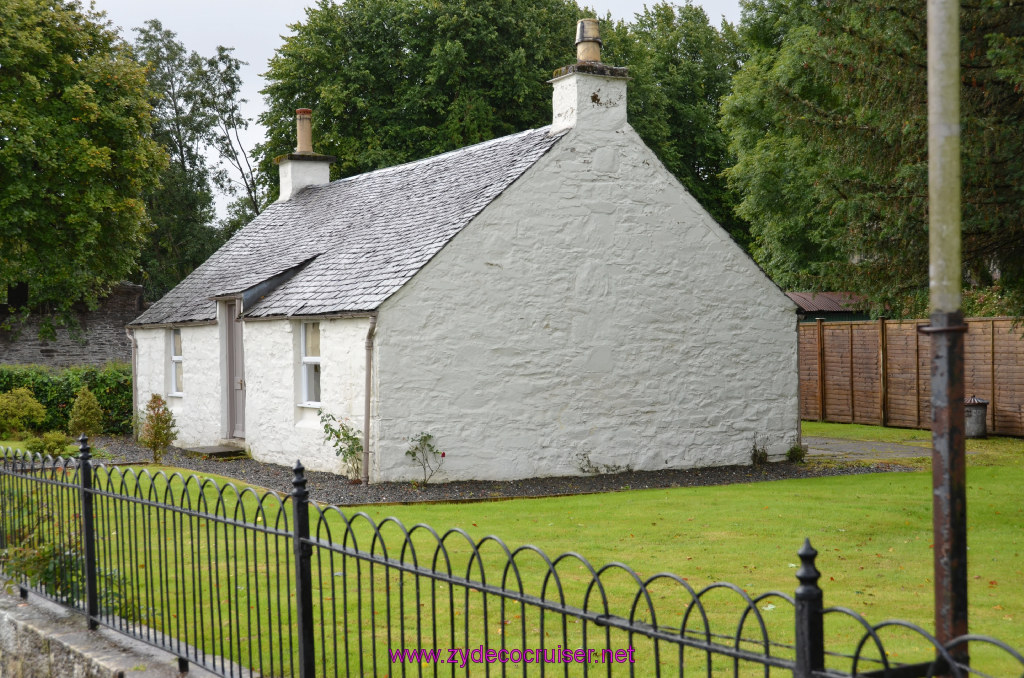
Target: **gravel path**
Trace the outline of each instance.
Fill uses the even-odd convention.
[[[320,503],[339,505],[360,505],[378,503],[400,503],[468,501],[483,501],[508,498],[579,494],[634,489],[705,486],[767,481],[791,478],[802,478],[909,470],[904,467],[887,463],[855,463],[838,460],[827,464],[775,463],[760,467],[734,466],[681,470],[637,471],[606,475],[536,478],[513,481],[465,481],[432,484],[420,489],[409,483],[378,483],[365,486],[351,483],[341,476],[323,472],[307,472],[308,486],[312,498]],[[291,490],[292,469],[283,466],[257,462],[251,459],[223,460],[201,459],[185,455],[181,449],[171,447],[164,457],[162,464],[235,478],[246,483],[286,493]],[[89,442],[93,447],[104,451],[97,460],[106,465],[151,463],[151,452],[135,443],[130,437],[110,437],[100,436]]]
[[[421,489],[409,482],[381,482],[368,485],[352,484],[344,477],[330,473],[307,471],[309,493],[314,501],[342,506],[356,506],[364,504],[471,501],[482,501],[520,497],[542,497],[657,488],[692,488],[696,486],[772,480],[908,470],[895,464],[834,461],[828,464],[793,464],[785,462],[760,467],[746,466],[728,466],[682,470],[646,471],[566,477],[553,477],[503,481],[484,480],[432,483]],[[265,464],[248,459],[226,460],[199,459],[185,454],[177,448],[171,448],[164,457],[164,465],[227,476],[282,493],[292,490],[292,469],[274,464]],[[107,465],[151,463],[154,456],[129,437],[98,436],[89,442],[93,448],[104,451],[96,461]]]

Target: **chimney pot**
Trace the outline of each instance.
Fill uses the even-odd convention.
[[[297,143],[296,153],[312,153],[311,110],[307,108],[301,108],[296,110]]]
[[[330,165],[337,159],[332,156],[313,153],[311,135],[311,109],[301,108],[296,110],[297,145],[294,153],[280,155],[273,160],[279,165],[280,187],[279,202],[287,201],[304,187],[326,184],[330,182]]]
[[[603,44],[599,36],[599,20],[595,18],[579,19],[577,26],[576,46],[577,48],[577,58],[579,62],[601,62],[601,48]]]

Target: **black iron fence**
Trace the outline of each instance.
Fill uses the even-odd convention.
[[[824,608],[813,547],[804,542],[795,596],[774,592],[754,597],[726,582],[695,589],[682,577],[665,573],[644,578],[620,562],[596,568],[575,552],[552,558],[532,546],[511,549],[495,536],[476,541],[459,528],[440,533],[423,524],[407,527],[393,518],[381,521],[310,501],[302,466],[296,465],[292,494],[262,493],[197,478],[93,465],[85,439],[78,459],[59,460],[6,450],[0,460],[0,567],[25,595],[30,591],[86,614],[90,627],[104,626],[174,654],[183,672],[193,663],[222,676],[481,675],[565,676],[572,675],[843,676],[1024,675],[1024,656],[999,640],[971,635],[941,646],[926,630],[906,622],[871,624],[851,609]]]

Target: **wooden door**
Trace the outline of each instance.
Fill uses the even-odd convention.
[[[227,345],[227,353],[229,382],[227,390],[228,398],[229,425],[228,429],[231,437],[238,438],[245,438],[245,378],[242,333],[242,323],[238,315],[236,302],[227,302],[226,307],[226,316],[228,332]]]

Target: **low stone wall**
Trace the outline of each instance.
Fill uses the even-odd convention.
[[[0,591],[0,678],[179,678],[175,656],[105,629],[89,631],[83,616],[33,596],[28,601]],[[213,674],[190,665],[189,678],[212,678]]]
[[[39,318],[31,318],[16,334],[0,331],[0,364],[39,364],[54,367],[64,367],[74,365],[102,365],[112,361],[129,362],[131,358],[131,343],[125,332],[125,325],[142,312],[142,286],[122,283],[114,287],[109,296],[101,301],[99,307],[91,312],[81,308],[76,314],[81,327],[81,336],[73,336],[64,328],[56,330],[56,338],[51,341],[43,341],[38,338]]]

